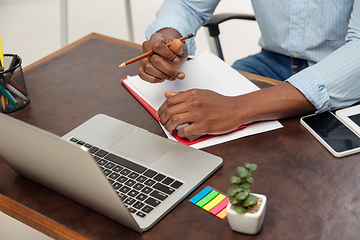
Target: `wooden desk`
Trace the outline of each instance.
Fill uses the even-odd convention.
[[[360,199],[360,155],[354,155],[342,158],[335,158],[299,124],[299,117],[281,120],[284,128],[232,141],[203,149],[224,159],[224,166],[219,170],[149,231],[141,235],[73,201],[16,174],[1,158],[0,161],[0,209],[47,234],[60,239],[68,239],[84,237],[92,239],[239,239],[319,239],[355,239],[359,237]],[[91,34],[75,43],[26,68],[25,77],[31,101],[27,107],[10,115],[61,136],[96,114],[103,113],[141,127],[159,135],[165,136],[158,123],[122,85],[120,79],[137,73],[137,63],[118,70],[119,64],[138,55],[141,49],[137,45],[95,34]],[[242,235],[231,230],[226,219],[222,221],[187,201],[207,185],[224,192],[230,187],[229,178],[236,174],[235,168],[247,162],[258,163],[258,169],[252,176],[256,179],[251,191],[267,195],[268,202],[264,224],[260,232],[254,236]],[[262,87],[271,86],[267,83],[255,81]],[[271,79],[259,78],[272,83]],[[252,79],[254,75],[246,75]]]

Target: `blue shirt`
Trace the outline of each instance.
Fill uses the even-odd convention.
[[[309,67],[286,80],[303,93],[306,98],[314,105],[318,112],[332,110],[350,106],[360,100],[360,0],[251,0],[261,33],[259,43],[262,48],[296,58],[307,59]],[[186,35],[190,32],[196,33],[198,29],[209,21],[216,7],[220,0],[165,0],[158,12],[156,20],[146,29],[146,37],[150,38],[151,34],[163,28],[174,28],[182,35]],[[188,39],[189,54],[195,54],[195,43],[193,39]]]

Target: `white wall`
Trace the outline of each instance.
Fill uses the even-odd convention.
[[[0,0],[0,34],[3,39],[3,43],[4,53],[17,53],[23,60],[23,67],[28,65],[57,50],[61,47],[60,24],[60,0]],[[125,40],[129,40],[127,28],[125,6],[124,0],[68,0],[68,42],[70,43],[92,32],[98,33]],[[256,22],[251,22],[242,23],[243,21],[234,20],[222,24],[220,28],[222,45],[226,62],[230,64],[237,59],[257,52],[261,49],[257,44],[260,34]],[[149,1],[141,0],[131,0],[132,13],[134,30],[134,42],[141,44],[144,40],[144,30],[149,23],[155,18],[156,11],[162,5],[162,0],[153,0]],[[216,13],[223,12],[237,12],[252,13],[252,9],[250,0],[222,0],[217,8]],[[197,55],[209,49],[206,30],[201,28],[196,36],[197,50]]]

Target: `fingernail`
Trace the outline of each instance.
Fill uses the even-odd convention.
[[[156,117],[159,118],[160,118],[158,112],[156,112]]]
[[[172,77],[168,80],[173,81],[177,79],[174,77]]]
[[[177,75],[177,79],[184,79],[185,78],[185,74],[181,73]]]
[[[178,63],[180,61],[179,58],[177,58],[177,57],[173,59],[173,63]]]

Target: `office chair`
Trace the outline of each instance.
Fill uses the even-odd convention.
[[[211,19],[204,27],[207,27],[209,32],[210,37],[212,37],[212,41],[209,41],[210,47],[215,54],[217,54],[217,56],[223,60],[224,60],[224,56],[223,55],[219,38],[220,31],[219,28],[219,24],[226,21],[233,19],[256,21],[255,17],[256,16],[247,14],[231,13],[220,13],[222,14],[217,14],[213,15]]]

